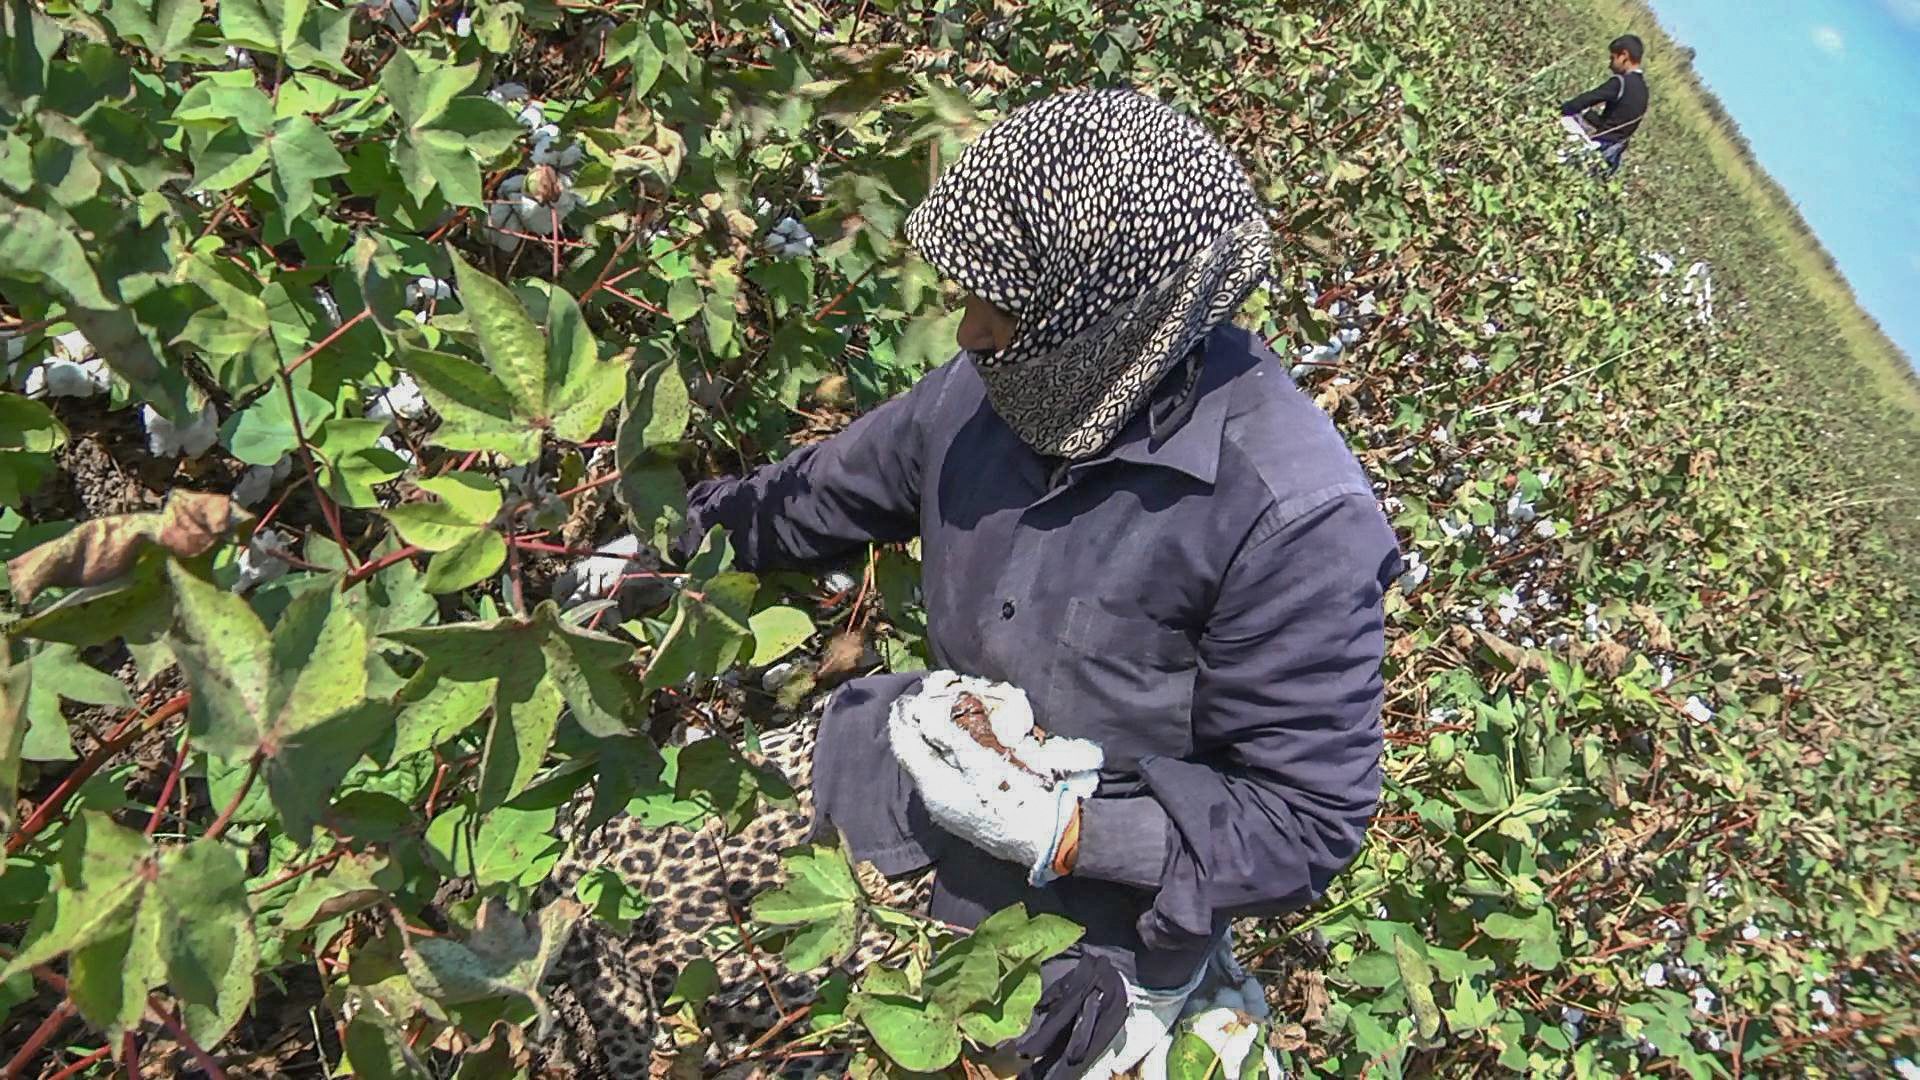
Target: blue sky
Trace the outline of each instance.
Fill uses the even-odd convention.
[[[1698,50],[1694,66],[1740,125],[1763,166],[1784,187],[1846,275],[1860,302],[1920,367],[1920,0],[1651,0],[1661,23],[1675,39]],[[1659,86],[1651,86],[1654,110],[1659,108]]]

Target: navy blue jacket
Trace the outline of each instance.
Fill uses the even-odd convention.
[[[1359,850],[1380,790],[1383,592],[1400,569],[1396,540],[1346,443],[1256,336],[1228,326],[1209,337],[1193,409],[1171,432],[1155,432],[1143,413],[1099,456],[1059,471],[1024,445],[993,410],[965,353],[830,439],[741,478],[703,483],[689,497],[695,525],[727,527],[741,569],[765,570],[845,557],[869,542],[922,538],[924,595],[932,655],[939,666],[1023,687],[1044,730],[1099,742],[1108,762],[1097,797],[1087,801],[1075,873],[1041,890],[1026,886],[1023,868],[1001,863],[933,827],[886,747],[885,708],[914,676],[880,676],[843,687],[824,719],[813,774],[817,813],[883,872],[896,875],[937,863],[933,916],[966,926],[1017,900],[1087,925],[1086,947],[1108,954],[1144,986],[1184,983],[1229,918],[1282,913],[1312,902]]]

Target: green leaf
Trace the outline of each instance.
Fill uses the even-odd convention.
[[[440,497],[438,502],[404,504],[382,511],[406,543],[430,551],[445,551],[471,539],[478,532],[500,537],[486,528],[502,508],[502,496],[496,483],[481,473],[458,472],[419,481],[416,486]]]
[[[195,0],[114,0],[106,15],[121,36],[137,41],[163,60],[171,58],[178,49],[189,41],[203,7]]]
[[[269,164],[270,149],[265,141],[249,134],[236,124],[222,130],[194,155],[195,173],[190,183],[190,190],[200,192],[223,193],[251,179]]]
[[[298,930],[380,903],[395,888],[403,884],[402,876],[384,855],[348,853],[336,860],[328,873],[308,877],[280,911],[279,922],[284,928]]]
[[[691,404],[688,389],[676,361],[670,357],[657,363],[640,376],[628,400],[620,431],[621,450],[635,457],[642,452],[678,443],[685,435],[691,416]]]
[[[1401,984],[1406,993],[1422,1039],[1431,1040],[1439,1034],[1441,1018],[1432,990],[1433,977],[1432,972],[1420,951],[1403,936],[1396,936],[1393,943],[1395,960],[1399,971]]]
[[[488,812],[476,826],[471,823],[472,811],[466,804],[456,804],[430,822],[426,834],[427,844],[450,874],[473,876],[477,885],[486,886],[517,880],[544,855],[557,855],[560,842],[551,835],[556,817],[555,808],[524,810],[505,805]]]
[[[789,965],[800,970],[843,962],[857,943],[857,927],[862,894],[842,851],[822,845],[812,845],[781,856],[787,880],[780,888],[762,892],[751,902],[754,920],[771,925],[799,928],[801,932],[792,938],[783,953]]]
[[[1450,1032],[1463,1035],[1468,1032],[1484,1029],[1499,1014],[1499,1004],[1491,993],[1482,994],[1471,983],[1463,983],[1455,990],[1452,1006],[1445,1011],[1445,1016]]]
[[[749,666],[763,667],[778,661],[805,642],[814,632],[813,621],[807,613],[797,608],[786,606],[773,606],[754,613],[748,622],[755,645]]]
[[[279,119],[267,140],[276,188],[282,211],[289,220],[304,214],[313,205],[316,182],[348,172],[347,163],[335,148],[330,138],[307,116],[295,116]]]
[[[703,1006],[718,988],[719,974],[712,960],[706,957],[695,957],[683,968],[665,1005],[669,1007],[679,1003],[691,1005],[697,1008]]]
[[[32,687],[32,668],[26,664],[10,661],[4,650],[0,650],[0,831],[11,833],[14,823],[14,809],[17,801],[22,748],[27,728],[26,703]]]
[[[1166,1063],[1167,1080],[1225,1080],[1223,1065],[1218,1054],[1205,1039],[1191,1031],[1181,1031],[1175,1038],[1168,1052]]]
[[[947,1068],[959,1056],[961,1041],[955,1019],[942,1014],[930,1006],[910,999],[855,993],[850,1007],[884,1052],[902,1068],[915,1072],[933,1072]]]
[[[433,443],[451,450],[497,452],[515,464],[526,464],[538,455],[542,433],[517,418],[515,400],[498,378],[479,364],[456,355],[409,348],[402,353],[401,365],[415,377],[425,397],[443,420],[430,438]]]
[[[221,30],[230,43],[279,54],[288,51],[299,38],[301,24],[307,12],[308,0],[224,0],[218,7]]]
[[[380,89],[408,129],[429,124],[440,117],[458,94],[473,83],[479,72],[479,63],[462,66],[439,66],[429,60],[425,69],[421,65],[425,55],[402,47],[381,72]]]
[[[258,953],[245,870],[237,852],[217,840],[202,839],[164,853],[154,889],[160,929],[160,950],[166,961],[169,985],[184,1003],[188,1032],[204,1045],[216,1044],[236,1024],[252,1000]]]
[[[429,560],[425,576],[425,587],[428,592],[439,594],[463,590],[489,578],[504,564],[507,554],[507,544],[500,534],[488,529],[472,530],[461,540],[451,547],[436,553]]]
[[[617,933],[625,933],[631,925],[632,921],[644,914],[648,906],[646,899],[640,891],[631,887],[617,869],[602,865],[594,868],[582,876],[575,886],[574,895],[585,904],[589,913],[598,921],[606,924]]]
[[[225,441],[234,457],[249,465],[272,466],[299,446],[290,403],[286,394],[279,389],[272,389],[251,405],[232,416],[224,426]],[[332,402],[297,383],[293,394],[298,403],[301,431],[311,436],[332,413]],[[206,352],[206,342],[197,342]]]
[[[394,743],[388,757],[388,763],[437,747],[474,724],[492,704],[498,679],[468,682],[442,677],[436,672],[421,672],[402,694],[403,709],[397,722]]]
[[[1543,907],[1535,910],[1527,919],[1520,919],[1504,913],[1493,913],[1482,920],[1481,927],[1488,935],[1497,939],[1516,942],[1518,946],[1517,956],[1520,961],[1542,971],[1556,970],[1563,961],[1556,922],[1550,909]]]
[[[452,248],[447,249],[453,263],[459,295],[470,326],[477,337],[485,364],[509,394],[519,413],[536,416],[544,412],[548,389],[547,344],[519,298],[501,282],[474,268]]]
[[[70,230],[39,209],[14,203],[0,194],[0,276],[40,284],[68,302],[85,308],[106,309],[116,306],[102,292],[100,282],[78,237]]]
[[[759,582],[753,575],[729,571],[701,583],[700,588],[680,591],[675,618],[649,665],[644,682],[647,691],[676,684],[691,675],[711,676],[733,665],[750,637],[749,610]]]
[[[425,995],[445,1004],[459,1004],[502,997],[522,998],[533,1006],[539,1019],[536,1038],[545,1039],[552,1020],[540,988],[583,909],[576,903],[562,897],[541,909],[531,926],[494,899],[482,906],[472,934],[463,942],[447,938],[423,938],[412,941],[402,956],[408,976]]]
[[[265,758],[261,771],[287,835],[303,845],[310,842],[312,829],[325,822],[329,805],[347,774],[393,726],[396,710],[390,702],[365,701],[299,731],[282,742],[280,751]]]
[[[60,884],[42,902],[24,943],[0,972],[1,982],[70,952],[127,936],[153,874],[153,855],[150,842],[138,832],[115,824],[104,812],[82,811],[64,834],[59,860]]]

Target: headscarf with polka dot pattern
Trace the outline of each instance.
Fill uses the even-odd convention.
[[[1148,401],[1159,381],[1238,308],[1269,271],[1271,236],[1257,197],[1235,156],[1199,124],[1148,96],[1125,89],[1065,92],[1025,106],[989,128],[938,181],[907,221],[907,237],[932,265],[954,282],[1017,319],[1015,338],[1005,349],[973,357],[995,411],[1037,452],[1073,460],[1100,454]],[[1190,395],[1199,370],[1198,358],[1187,367],[1181,398]]]

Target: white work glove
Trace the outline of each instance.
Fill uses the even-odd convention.
[[[1049,738],[1043,743],[1034,739],[1032,710],[1024,692],[1012,686],[940,671],[928,674],[918,691],[895,700],[889,714],[889,736],[894,755],[909,776],[935,822],[950,833],[1003,860],[1029,867],[1029,882],[1039,887],[1057,878],[1053,864],[1063,835],[1080,800],[1094,793],[1103,756],[1098,745],[1081,739]],[[962,693],[971,693],[985,705],[994,736],[1027,766],[1024,770],[978,742],[951,719],[954,703]]]

